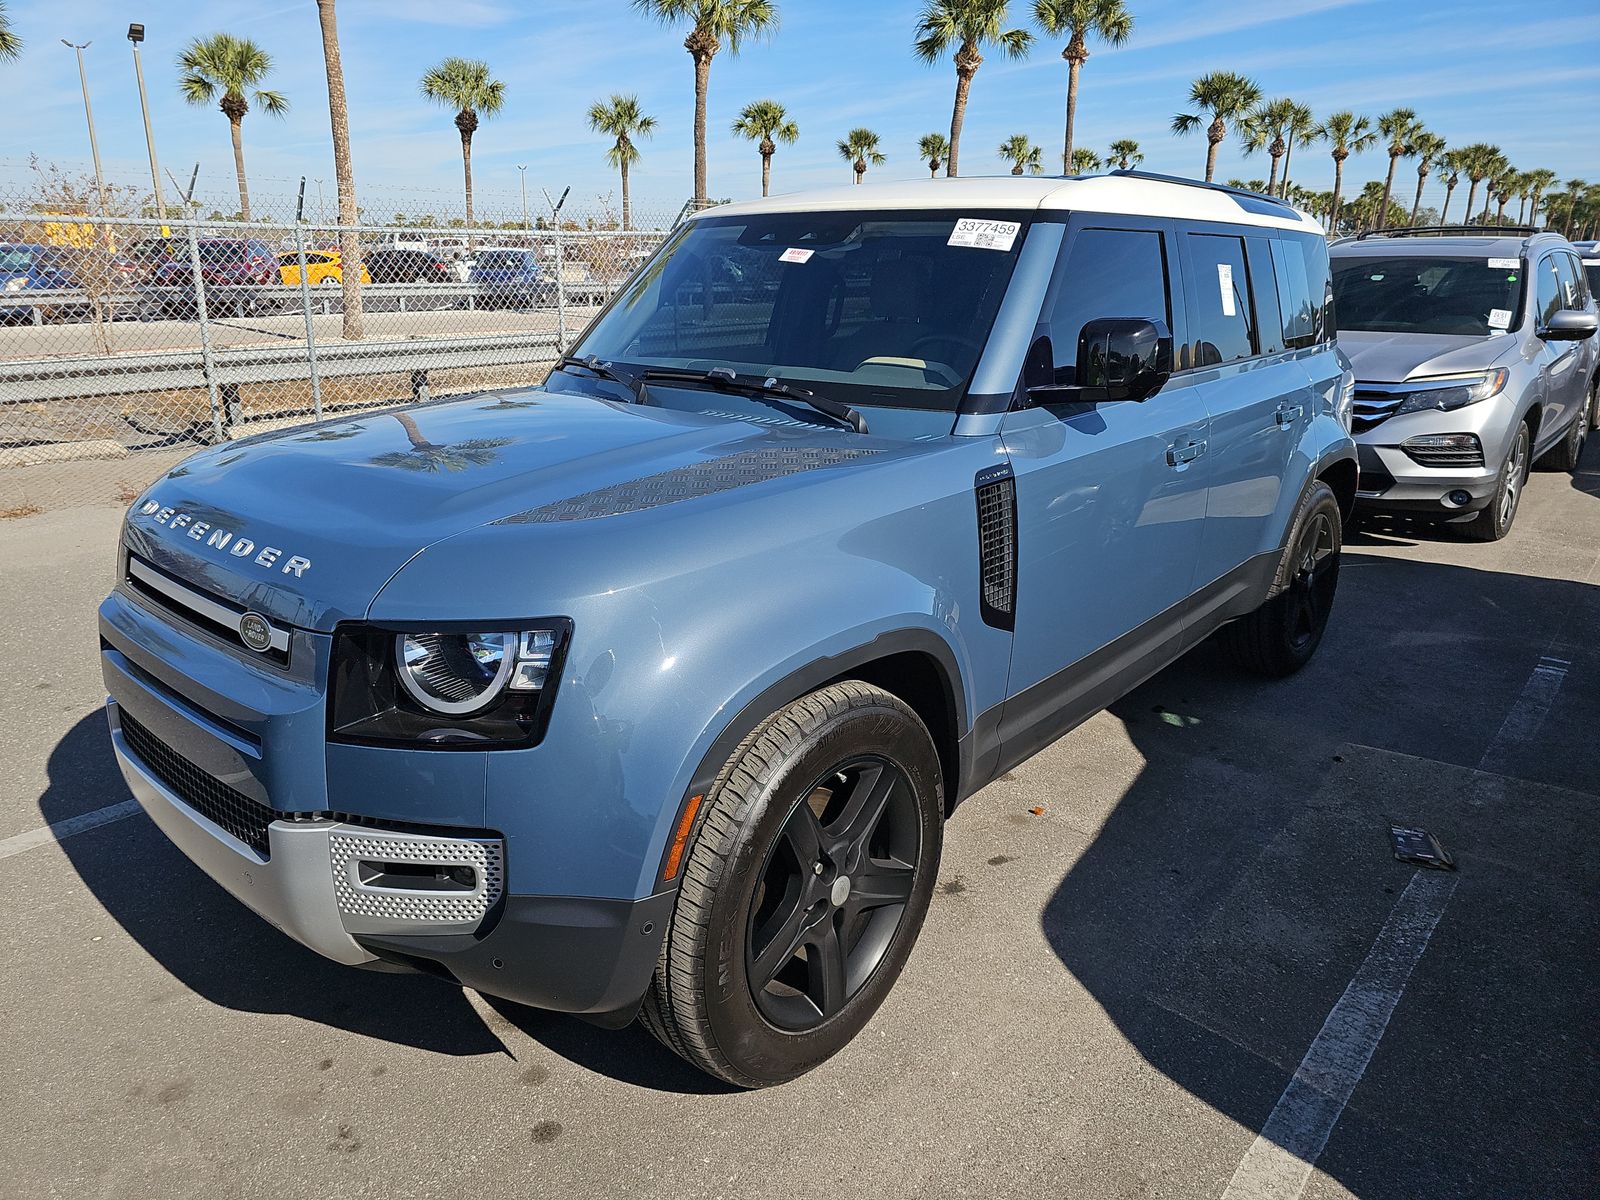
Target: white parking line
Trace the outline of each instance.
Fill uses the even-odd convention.
[[[1314,1166],[1385,1031],[1391,1015],[1457,884],[1456,875],[1418,870],[1404,889],[1359,970],[1330,1014],[1223,1193],[1223,1200],[1291,1200],[1301,1195]]]
[[[137,800],[131,799],[0,840],[0,860],[54,841],[58,842],[68,837],[123,819],[141,811]]]
[[[1530,741],[1542,725],[1572,665],[1569,660],[1547,655],[1541,658],[1480,761],[1478,770],[1504,775],[1508,750]]]

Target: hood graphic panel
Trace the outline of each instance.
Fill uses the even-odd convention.
[[[629,513],[720,493],[753,484],[872,457],[882,452],[876,450],[816,447],[768,447],[737,452],[573,496],[495,521],[502,525],[578,521]]]

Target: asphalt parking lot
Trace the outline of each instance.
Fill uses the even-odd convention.
[[[469,995],[428,978],[370,974],[325,963],[258,920],[207,881],[139,814],[58,839],[34,831],[127,800],[104,729],[92,612],[110,579],[119,511],[76,508],[0,523],[0,695],[6,735],[0,761],[0,1010],[6,1015],[0,1193],[22,1197],[765,1196],[1579,1197],[1600,1194],[1600,958],[1600,748],[1600,438],[1579,474],[1535,474],[1511,538],[1487,547],[1407,526],[1367,528],[1351,537],[1330,634],[1314,664],[1294,680],[1263,687],[1203,647],[967,803],[951,820],[934,907],[903,980],[859,1040],[808,1078],[759,1094],[727,1092],[633,1029],[619,1033]],[[1389,823],[1425,826],[1458,858],[1457,873],[1421,872],[1391,856]]]

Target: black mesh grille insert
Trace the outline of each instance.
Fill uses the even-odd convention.
[[[121,731],[128,748],[141,763],[187,805],[249,846],[264,858],[269,857],[268,825],[280,814],[223,783],[179,754],[125,712],[119,714]]]
[[[988,623],[1010,629],[1013,620],[1016,589],[1016,523],[1015,482],[1013,478],[1006,477],[979,484],[977,488],[980,578],[984,616]]]

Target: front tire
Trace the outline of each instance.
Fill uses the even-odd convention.
[[[1525,421],[1520,426],[1498,476],[1496,488],[1489,504],[1461,528],[1466,537],[1476,541],[1491,542],[1504,538],[1512,528],[1529,473],[1532,438],[1530,427]]]
[[[921,927],[936,879],[942,834],[943,788],[938,754],[922,720],[896,696],[859,681],[845,681],[810,694],[763,721],[737,748],[708,793],[642,1019],[656,1037],[692,1064],[737,1087],[758,1088],[788,1081],[814,1068],[845,1046],[869,1020],[898,977]]]
[[[1288,542],[1268,599],[1259,608],[1222,629],[1221,645],[1233,660],[1248,670],[1274,679],[1297,673],[1311,659],[1320,645],[1336,592],[1342,546],[1342,517],[1336,496],[1327,483],[1317,479],[1302,497]]]

